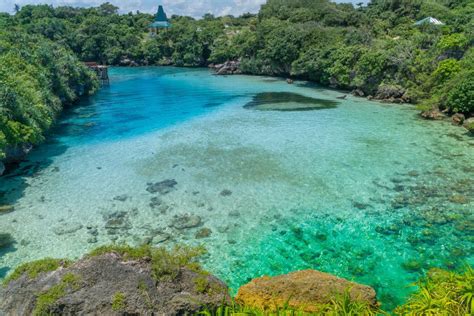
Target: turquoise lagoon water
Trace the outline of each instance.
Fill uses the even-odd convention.
[[[340,93],[301,82],[291,85],[280,79],[247,76],[215,77],[205,70],[164,68],[112,69],[111,84],[64,116],[48,143],[36,149],[18,169],[0,179],[1,202],[14,205],[16,211],[0,216],[0,232],[11,233],[17,243],[0,254],[0,265],[3,276],[23,262],[48,256],[77,258],[97,246],[114,242],[164,244],[204,244],[210,253],[202,260],[206,268],[224,280],[235,290],[253,277],[285,273],[294,270],[311,268],[329,272],[373,286],[387,308],[399,303],[411,291],[408,286],[431,267],[456,269],[473,262],[474,142],[463,130],[447,123],[422,121],[410,106],[386,105],[350,97],[346,100],[336,100]],[[243,108],[257,93],[290,92],[310,97],[338,102],[337,107],[313,111],[292,112],[260,111]],[[148,192],[149,184],[173,178],[178,183],[161,194]],[[208,237],[198,239],[195,234],[204,228],[211,229]]]

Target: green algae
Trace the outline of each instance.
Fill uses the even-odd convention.
[[[266,111],[307,111],[329,109],[336,108],[339,103],[335,101],[304,96],[296,93],[284,92],[266,92],[264,93],[260,93],[254,96],[253,100],[245,105],[244,108]]]

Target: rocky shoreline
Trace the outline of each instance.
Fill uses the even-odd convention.
[[[352,96],[365,98],[370,101],[375,100],[381,102],[397,104],[408,104],[414,102],[408,90],[398,85],[387,85],[385,84],[378,87],[378,88],[374,95],[366,94],[362,89],[358,88],[351,91]],[[430,120],[440,120],[451,121],[453,125],[461,126],[468,130],[468,132],[474,135],[474,116],[472,112],[469,116],[459,113],[450,113],[449,109],[442,111],[436,108],[420,112],[422,118]],[[239,60],[231,60],[221,64],[211,64],[207,67],[214,71],[216,75],[230,75],[243,74],[244,72],[240,69],[241,63]],[[294,79],[288,78],[286,83],[290,84],[294,84]],[[338,99],[345,99],[347,95],[343,95]]]
[[[374,100],[382,102],[398,104],[409,103],[413,101],[408,91],[397,85],[381,85],[377,90],[375,95],[367,95],[360,89],[355,89],[350,92],[353,96],[365,98],[370,101]],[[460,113],[452,113],[451,118],[449,110],[442,111],[436,108],[419,113],[422,118],[430,120],[442,120],[446,121],[451,120],[452,124],[464,127],[470,134],[474,135],[474,115],[470,115],[466,116]],[[28,154],[33,148],[33,144],[21,144],[7,148],[5,158],[0,161],[0,177],[9,169],[8,166],[23,161]],[[232,60],[219,64],[209,64],[207,67],[215,72],[215,75],[234,75],[245,74],[241,69],[241,62],[238,60]],[[125,67],[139,67],[148,65],[129,59],[122,59],[118,66]],[[173,65],[170,60],[160,66],[170,66],[183,67],[181,66]],[[287,84],[293,84],[294,80],[288,77]],[[338,99],[345,99],[345,95]]]
[[[212,312],[223,306],[233,305],[228,287],[216,277],[201,269],[195,258],[202,252],[189,248],[176,248],[170,251],[163,248],[116,246],[99,248],[76,262],[66,260],[46,259],[21,266],[4,281],[4,286],[0,288],[0,311],[8,315],[64,315],[89,314],[112,315],[191,315],[204,311]],[[306,270],[275,277],[263,277],[255,279],[240,288],[235,300],[237,304],[251,308],[266,310],[273,310],[284,307],[306,312],[317,312],[331,304],[335,297],[349,293],[351,301],[361,303],[369,309],[378,309],[378,304],[374,289],[328,274],[313,270]]]

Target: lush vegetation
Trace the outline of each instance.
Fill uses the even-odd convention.
[[[97,81],[94,74],[88,70],[66,46],[50,41],[39,35],[30,35],[24,28],[10,27],[12,17],[3,14],[0,19],[0,160],[8,150],[15,150],[15,147],[24,144],[33,144],[43,141],[45,133],[52,125],[64,105],[70,104],[77,100],[79,96],[91,93],[97,88]]]
[[[463,272],[455,272],[438,269],[431,269],[427,275],[416,283],[417,290],[410,296],[405,304],[395,309],[393,314],[398,315],[471,315],[474,311],[474,271],[471,266],[467,266]],[[177,246],[172,249],[151,247],[147,245],[136,247],[125,245],[111,245],[98,248],[87,255],[90,257],[103,255],[109,253],[115,253],[121,256],[126,260],[151,260],[153,275],[157,281],[170,281],[177,276],[181,268],[185,267],[197,272],[203,276],[208,276],[199,263],[199,259],[205,252],[204,247],[197,247]],[[348,291],[333,298],[331,302],[321,307],[321,315],[389,315],[388,313],[366,303],[352,300]],[[82,283],[78,276],[68,273],[61,280],[58,284],[47,291],[39,293],[37,304],[35,311],[38,315],[47,310],[49,306],[65,295],[68,289],[78,289]],[[67,260],[51,259],[44,259],[19,266],[5,281],[5,286],[25,274],[30,278],[34,278],[42,273],[69,266],[71,262]],[[240,305],[234,302],[212,311],[204,311],[199,315],[253,315],[257,316],[264,315],[309,315],[311,314],[284,308],[272,311],[263,311]],[[111,299],[112,308],[119,311],[125,307],[126,301],[123,293],[117,292]],[[201,286],[199,281],[195,286]]]
[[[96,8],[53,7],[48,5],[24,6],[13,15],[0,14],[0,159],[6,150],[25,143],[38,143],[44,139],[45,133],[53,123],[62,106],[74,102],[79,96],[93,92],[98,87],[95,78],[79,61],[94,61],[114,65],[158,65],[201,66],[237,59],[241,61],[240,69],[247,73],[299,77],[337,88],[357,89],[358,93],[396,101],[400,100],[421,103],[422,107],[436,107],[466,114],[474,112],[473,84],[474,80],[474,3],[469,0],[373,0],[367,7],[333,3],[328,0],[268,0],[257,15],[215,17],[209,14],[200,19],[178,16],[171,17],[172,27],[153,36],[148,34],[148,25],[153,19],[152,15],[141,13],[118,14],[118,8],[108,3]],[[414,22],[430,15],[444,22],[443,26],[425,25],[415,27]]]
[[[69,273],[64,275],[58,284],[52,287],[48,290],[38,293],[35,309],[33,311],[33,315],[36,316],[50,315],[50,308],[60,299],[65,296],[68,290],[78,290],[81,286],[81,281],[80,277],[71,273]]]
[[[173,280],[178,274],[181,268],[185,267],[199,273],[204,275],[207,274],[201,267],[197,260],[201,256],[206,253],[205,249],[202,247],[192,247],[180,245],[175,246],[171,251],[163,247],[155,248],[145,245],[138,247],[133,247],[126,245],[112,245],[98,248],[90,253],[89,256],[97,256],[112,252],[118,254],[127,260],[137,260],[145,258],[149,258],[151,261],[152,271],[153,277],[157,280]]]
[[[474,270],[468,266],[464,273],[458,273],[445,271],[438,269],[434,269],[429,271],[428,275],[417,283],[418,291],[410,296],[407,303],[396,310],[396,315],[472,315],[474,312]]]

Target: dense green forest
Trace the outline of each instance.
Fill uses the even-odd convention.
[[[41,141],[62,105],[73,102],[79,95],[92,92],[98,86],[93,76],[78,61],[93,61],[113,65],[171,65],[196,67],[238,59],[243,73],[298,77],[336,88],[354,90],[359,94],[399,102],[419,103],[422,108],[436,107],[470,115],[474,110],[474,3],[470,0],[373,0],[368,6],[332,3],[328,0],[268,0],[257,15],[215,17],[209,14],[200,19],[177,16],[171,17],[172,27],[153,36],[148,34],[148,26],[154,16],[138,12],[119,15],[118,8],[108,3],[96,8],[53,7],[48,5],[24,6],[13,15],[0,14],[0,109],[2,113],[0,129],[0,156],[7,146]],[[414,22],[430,16],[444,22],[442,26],[429,25],[415,26]]]
[[[99,86],[95,74],[89,71],[67,47],[45,39],[39,35],[31,35],[19,28],[15,30],[0,30],[0,159],[8,155],[17,156],[22,150],[20,145],[37,143],[43,140],[46,132],[52,125],[63,107],[76,101],[79,97],[93,92]]]

